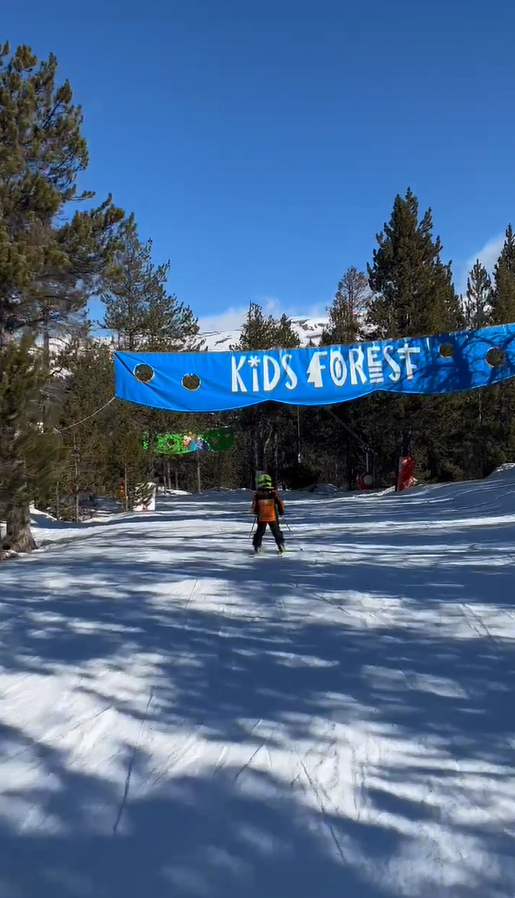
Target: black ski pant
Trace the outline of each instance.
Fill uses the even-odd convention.
[[[259,549],[261,546],[262,542],[267,526],[269,526],[278,547],[284,544],[284,536],[277,521],[270,522],[258,522],[253,538],[253,542],[254,548]]]

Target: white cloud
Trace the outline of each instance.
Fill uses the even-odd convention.
[[[505,233],[488,239],[481,249],[470,255],[455,280],[456,289],[460,294],[465,294],[468,275],[475,262],[479,259],[491,275],[504,243]],[[231,307],[221,312],[199,318],[200,333],[235,333],[241,329],[248,311],[248,305],[239,307]],[[274,297],[258,297],[254,300],[262,307],[265,314],[277,317],[284,313],[293,318],[326,318],[327,314],[325,306],[330,304],[330,300],[323,304],[315,304],[309,308],[285,307]]]
[[[199,324],[200,332],[205,333],[231,331],[238,330],[242,325],[246,315],[247,309],[243,307],[239,308],[230,307],[230,308],[222,312],[209,316],[203,316],[199,317]]]
[[[248,305],[239,307],[232,307],[212,315],[199,317],[199,327],[201,333],[222,332],[233,332],[238,330],[242,327],[248,311]],[[277,317],[284,313],[291,317],[307,317],[312,318],[326,315],[322,306],[316,305],[308,309],[299,309],[294,307],[286,308],[275,298],[269,297],[258,297],[255,301],[262,307],[265,315],[273,315]]]
[[[485,267],[489,273],[492,273],[503,246],[505,238],[504,233],[500,236],[490,239],[480,251],[470,258],[468,262],[470,269],[477,259],[479,259]]]
[[[457,281],[457,288],[459,293],[464,293],[466,289],[467,278],[470,271],[473,266],[478,259],[485,267],[489,274],[492,274],[494,267],[504,244],[505,234],[491,238],[482,248],[469,257],[460,276]]]

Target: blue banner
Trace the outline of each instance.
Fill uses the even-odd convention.
[[[515,376],[515,323],[476,330],[429,337],[301,349],[237,352],[174,353],[140,353],[117,351],[114,357],[116,397],[144,406],[180,412],[215,412],[251,406],[267,400],[301,406],[326,405],[351,400],[378,391],[411,394],[447,394],[471,390],[504,381]]]

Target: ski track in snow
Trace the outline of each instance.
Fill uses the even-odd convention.
[[[409,494],[340,498],[288,495],[287,555],[278,557],[269,534],[261,557],[250,557],[250,494],[242,492],[160,498],[155,514],[124,516],[61,531],[55,524],[40,536],[49,543],[32,556],[0,566],[0,898],[262,898],[512,898],[515,894],[515,573],[515,478],[504,476],[482,482],[412,490]]]

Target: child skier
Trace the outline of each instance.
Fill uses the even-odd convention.
[[[261,475],[258,480],[257,489],[253,498],[252,511],[256,516],[257,527],[253,539],[254,552],[258,553],[261,548],[262,541],[268,524],[275,539],[279,552],[284,552],[284,536],[279,526],[278,517],[284,514],[284,502],[280,499],[269,475]]]

